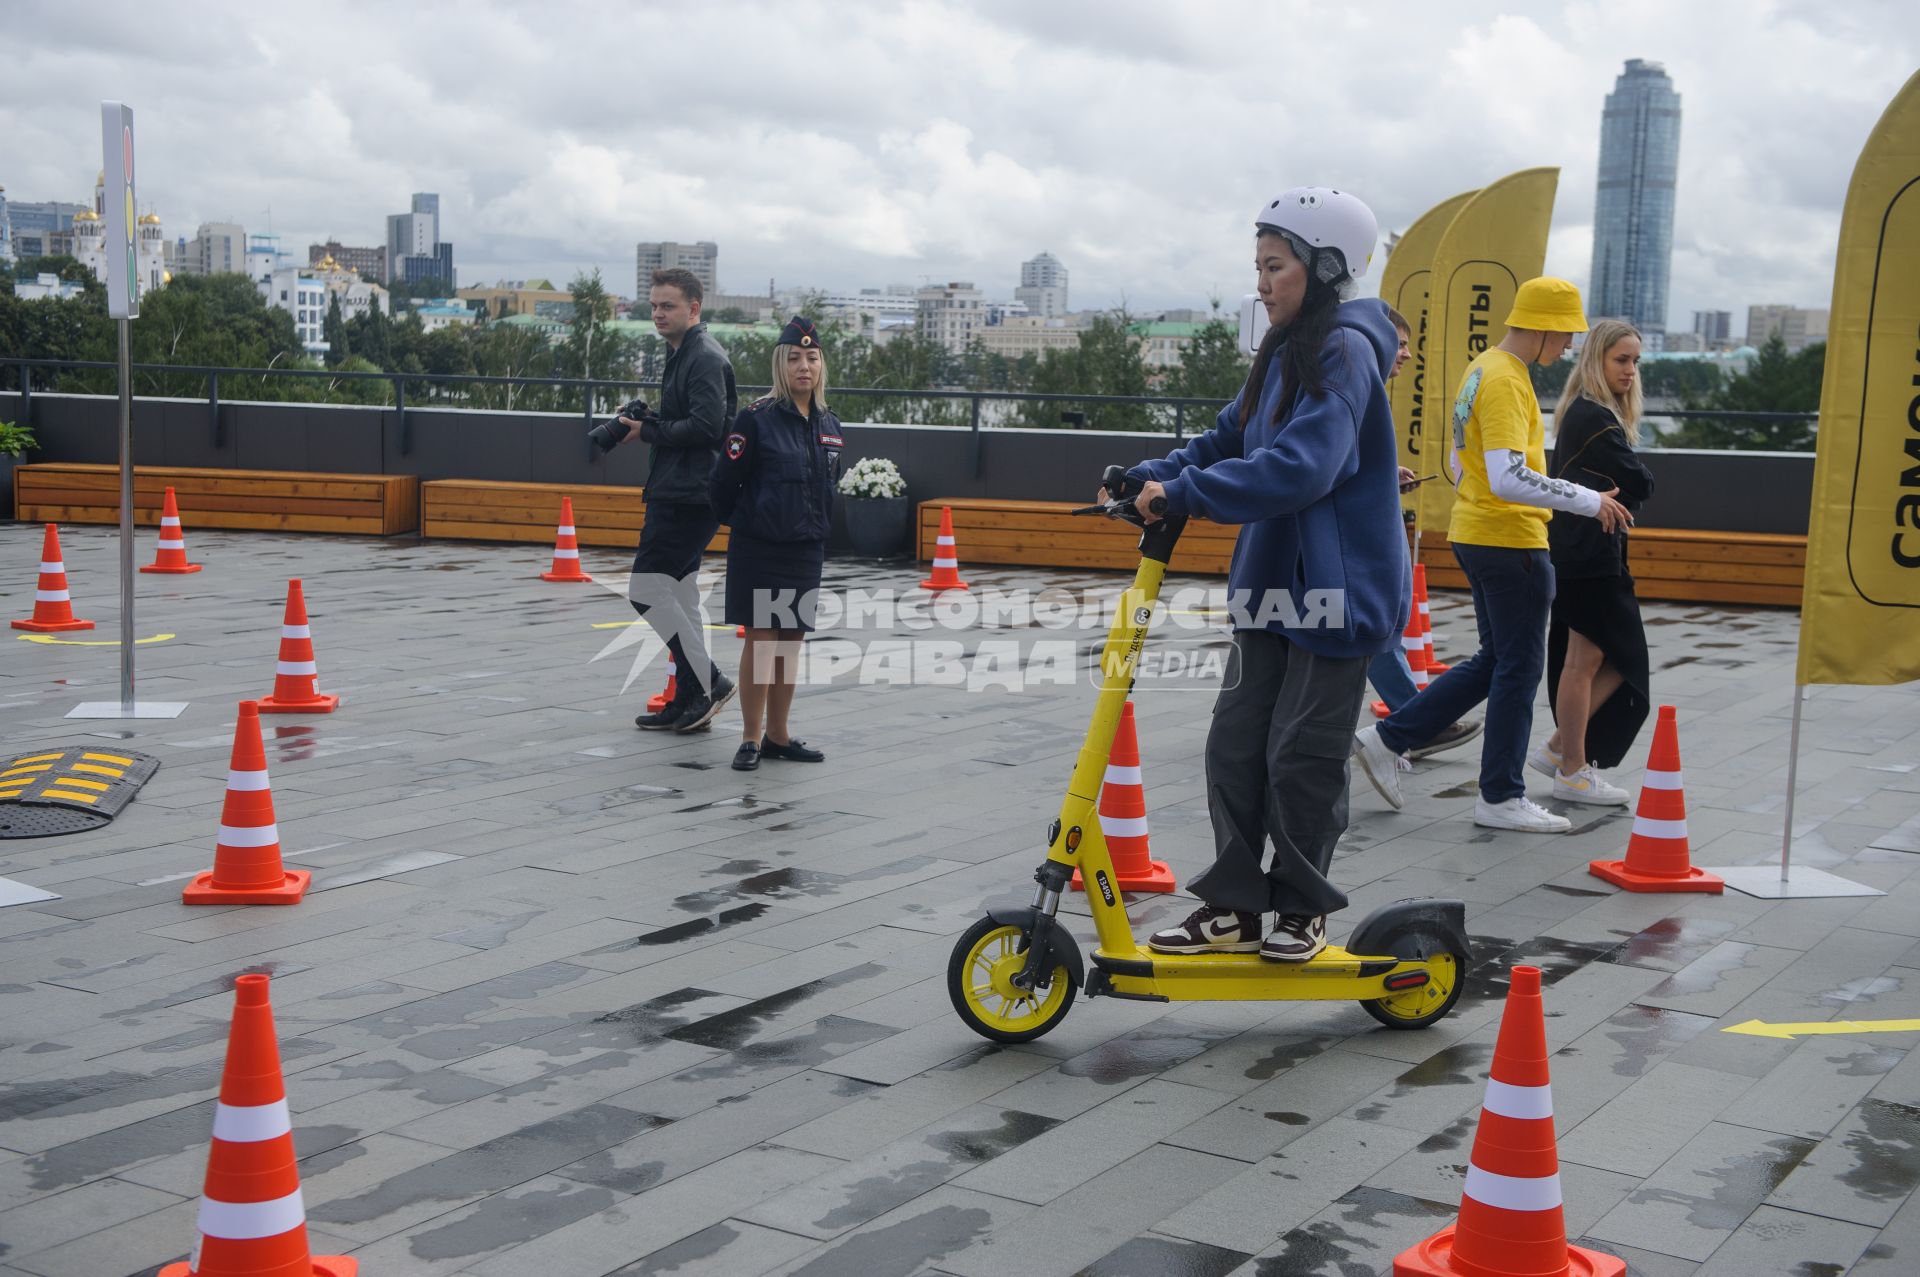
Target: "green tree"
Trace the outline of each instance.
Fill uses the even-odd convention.
[[[1824,368],[1826,343],[1817,343],[1790,354],[1777,331],[1760,350],[1744,373],[1733,376],[1707,394],[1684,398],[1688,409],[1779,413],[1818,412]],[[1663,440],[1668,446],[1744,450],[1811,451],[1815,445],[1817,423],[1811,420],[1757,421],[1748,419],[1708,417],[1687,419]]]
[[[554,353],[548,343],[539,333],[523,326],[494,324],[476,335],[472,349],[475,371],[482,375],[518,378],[547,377],[553,375]],[[551,388],[510,383],[477,388],[473,401],[481,407],[536,410],[550,406],[552,401]]]
[[[355,356],[364,358],[383,370],[388,369],[391,356],[390,341],[391,324],[387,315],[375,304],[368,307],[367,311],[346,321],[345,334],[350,349]]]
[[[631,381],[634,374],[636,342],[612,331],[613,304],[597,268],[590,274],[577,274],[569,284],[574,306],[567,332],[555,354],[556,371],[559,376],[611,382]],[[596,411],[601,394],[594,394]]]
[[[1251,366],[1251,360],[1240,352],[1237,325],[1216,316],[1197,331],[1182,354],[1180,365],[1169,374],[1162,388],[1171,397],[1230,401],[1238,394]],[[1190,411],[1187,415],[1191,433],[1193,416]]]
[[[351,355],[350,341],[346,329],[339,293],[335,292],[329,294],[328,312],[323,325],[323,338],[329,344],[325,360],[327,366],[336,368],[342,365]]]
[[[1148,376],[1139,342],[1132,331],[1133,319],[1123,308],[1097,317],[1083,329],[1077,348],[1049,351],[1035,364],[1028,388],[1038,393],[1144,397],[1149,394]],[[1145,405],[1060,401],[1038,401],[1022,406],[1022,423],[1040,427],[1058,427],[1065,412],[1083,412],[1089,429],[1139,431],[1162,427]]]

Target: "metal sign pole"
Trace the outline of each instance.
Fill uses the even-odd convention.
[[[116,321],[118,344],[120,494],[120,700],[82,703],[66,715],[70,718],[176,718],[185,708],[185,703],[137,703],[135,685],[134,459],[132,437],[131,322],[139,314],[138,240],[133,111],[122,103],[110,101],[101,103],[103,171],[104,274],[109,316]]]
[[[120,693],[122,717],[135,717],[135,631],[134,499],[131,409],[130,320],[122,318],[116,321],[118,336],[120,499],[121,672]]]

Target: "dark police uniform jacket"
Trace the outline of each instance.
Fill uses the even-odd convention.
[[[715,515],[737,535],[772,542],[825,542],[829,536],[832,501],[843,443],[841,422],[831,411],[816,407],[810,419],[801,415],[791,402],[766,397],[741,410],[723,441],[707,493]]]

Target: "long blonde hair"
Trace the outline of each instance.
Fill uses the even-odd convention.
[[[1582,395],[1609,410],[1620,424],[1630,444],[1638,446],[1639,422],[1643,413],[1643,396],[1641,379],[1637,372],[1632,387],[1623,395],[1615,392],[1605,374],[1605,361],[1612,348],[1625,338],[1641,339],[1641,334],[1631,324],[1615,319],[1603,319],[1594,326],[1584,342],[1555,410],[1555,429],[1556,441],[1573,402]]]
[[[798,408],[793,389],[787,377],[787,353],[789,349],[802,349],[797,346],[777,344],[773,347],[770,384],[772,396]],[[826,408],[827,368],[824,351],[821,350],[818,376],[812,390],[812,403],[814,407]]]

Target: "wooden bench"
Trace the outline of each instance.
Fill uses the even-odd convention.
[[[229,529],[389,535],[418,531],[420,482],[416,476],[348,474],[151,466],[134,468],[135,522],[157,526],[166,488],[174,487],[185,529]],[[15,518],[23,521],[110,524],[119,522],[119,467],[111,465],[51,462],[19,466],[14,473]]]
[[[1139,528],[1118,520],[1070,515],[1072,503],[971,498],[950,498],[920,503],[917,518],[917,554],[922,561],[932,559],[943,507],[951,508],[962,575],[970,564],[1004,564],[1107,569],[1131,571],[1138,565]],[[1173,571],[1225,575],[1238,528],[1195,519],[1190,522],[1175,552]]]
[[[587,546],[636,547],[645,518],[645,504],[639,489],[631,486],[460,480],[431,480],[422,485],[422,534],[429,537],[553,544],[564,498],[571,499],[579,544]],[[728,531],[723,527],[708,546],[709,553],[725,550]]]
[[[1072,503],[949,497],[920,503],[917,518],[917,554],[923,562],[932,558],[943,507],[951,508],[962,575],[970,563],[1131,570],[1138,564],[1138,529],[1118,521],[1071,516]],[[1630,564],[1641,599],[1798,607],[1806,552],[1806,536],[1639,528],[1630,537]],[[1175,552],[1172,571],[1202,575],[1225,575],[1238,528],[1195,519],[1190,522]],[[1466,581],[1443,534],[1425,534],[1420,557],[1432,588],[1466,589]]]
[[[1629,569],[1635,580],[1637,597],[1647,600],[1798,607],[1801,603],[1807,536],[1650,528],[1634,528],[1629,537]],[[1468,584],[1444,535],[1423,534],[1420,560],[1426,567],[1430,587],[1466,589]]]

